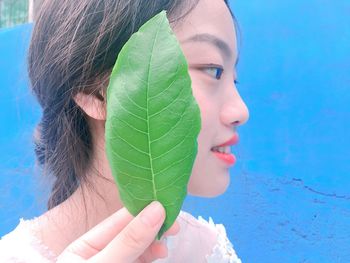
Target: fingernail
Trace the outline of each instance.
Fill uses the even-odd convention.
[[[163,217],[164,215],[164,209],[161,204],[157,201],[153,201],[150,205],[145,208],[141,213],[140,218],[143,223],[151,227],[153,227],[157,225]]]
[[[160,240],[161,243],[166,246],[167,244],[167,237],[163,236],[162,237]]]

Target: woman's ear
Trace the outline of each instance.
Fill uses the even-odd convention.
[[[106,120],[106,106],[105,101],[101,95],[97,96],[93,94],[87,94],[82,92],[78,92],[73,98],[77,105],[89,116],[94,119],[99,120]]]

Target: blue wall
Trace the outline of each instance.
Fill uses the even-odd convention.
[[[25,60],[31,29],[31,25],[26,25],[0,31],[0,119],[0,188],[1,199],[0,204],[0,237],[18,224],[19,217],[30,218],[43,210],[45,203],[45,198],[38,194],[45,192],[45,188],[38,185],[39,175],[34,176],[34,162],[32,136],[33,129],[40,116],[40,111],[28,87],[28,80]]]
[[[232,170],[231,186],[227,193],[215,199],[187,198],[184,209],[205,217],[212,216],[215,222],[224,223],[236,250],[243,262],[262,263],[290,263],[350,262],[350,46],[350,2],[346,0],[330,1],[274,0],[260,1],[256,0],[244,1],[232,1],[233,9],[239,22],[242,33],[239,70],[239,89],[250,110],[250,121],[239,129],[241,140],[239,145],[233,148],[240,160]],[[30,31],[29,25],[0,33],[0,102],[4,111],[0,111],[0,143],[1,147],[0,162],[0,189],[2,196],[0,204],[0,236],[17,225],[19,217],[29,218],[43,211],[45,204],[45,184],[32,167],[33,163],[31,132],[40,115],[40,111],[30,96],[27,86],[24,57]]]
[[[240,129],[241,141],[238,149],[239,163],[232,171],[232,183],[229,191],[219,198],[204,202],[198,199],[188,198],[188,209],[196,207],[195,214],[215,215],[215,221],[224,222],[235,247],[244,262],[261,263],[294,262],[338,262],[345,263],[350,262],[350,47],[350,1],[291,0],[281,1],[274,0],[260,1],[256,0],[242,1],[231,1],[242,32],[238,78],[241,83],[238,87],[250,110],[250,121]]]

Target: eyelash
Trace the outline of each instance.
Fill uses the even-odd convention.
[[[210,66],[206,67],[203,68],[203,71],[207,70],[210,69],[208,70],[214,69],[218,70],[215,75],[216,76],[210,75],[217,80],[220,80],[222,75],[224,72],[224,71],[223,67],[219,65],[211,64]],[[234,81],[235,86],[236,85],[240,84],[240,83],[236,78]],[[206,73],[209,75],[211,74],[207,71]]]
[[[222,75],[224,71],[223,67],[222,67],[218,65],[211,65],[207,67],[204,67],[203,70],[204,71],[209,75],[217,80],[220,80]],[[214,72],[208,72],[208,70],[213,70],[213,69],[217,71],[213,73],[215,74],[214,75],[210,74]]]

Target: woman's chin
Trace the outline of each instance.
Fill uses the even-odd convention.
[[[217,197],[225,193],[228,188],[230,183],[230,179],[229,175],[224,174],[226,175],[220,175],[220,178],[216,178],[216,180],[211,182],[206,181],[201,183],[203,183],[206,185],[199,185],[197,186],[189,184],[188,189],[188,194],[194,196],[212,198]]]

